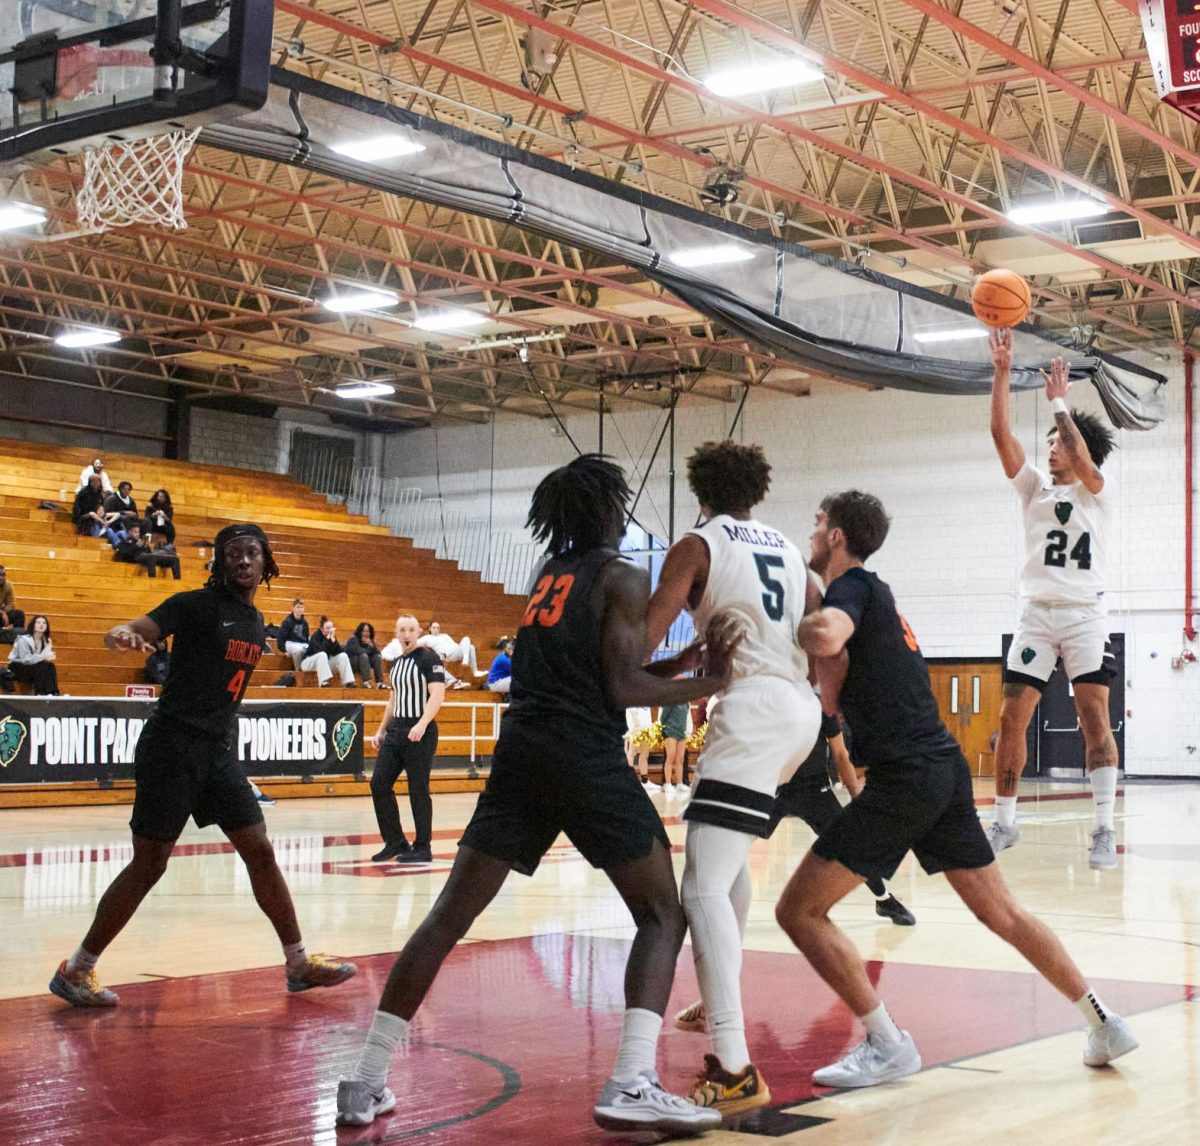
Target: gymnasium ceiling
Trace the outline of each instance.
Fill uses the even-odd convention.
[[[276,64],[464,128],[961,298],[973,272],[1008,265],[1033,279],[1039,324],[1117,354],[1154,344],[1195,345],[1200,303],[1200,125],[1158,101],[1133,0],[696,0],[275,0]],[[532,414],[632,403],[663,404],[673,386],[705,401],[736,402],[746,383],[802,395],[813,378],[714,325],[629,268],[501,224],[377,192],[306,171],[199,146],[185,168],[186,231],[134,227],[71,239],[73,200],[79,160],[63,159],[0,180],[0,195],[40,203],[55,217],[43,240],[0,234],[0,370],[32,380],[61,376],[64,362],[84,362],[90,380],[117,391],[180,382],[197,398],[212,393],[359,413],[396,425],[486,419],[496,407]],[[699,82],[717,67],[799,53],[820,66],[825,80],[764,95],[718,98]],[[1014,203],[1087,186],[1100,189],[1113,207],[1103,232],[1017,226],[1003,216]],[[348,283],[386,284],[401,295],[400,307],[374,316],[331,316],[314,300]],[[415,310],[451,303],[490,310],[497,320],[462,335],[424,335],[408,325]],[[117,327],[129,336],[114,348],[65,352],[39,337],[81,321]],[[345,402],[328,394],[341,380],[385,378],[397,388],[388,402]],[[736,202],[718,207],[704,197],[714,182],[736,190]]]

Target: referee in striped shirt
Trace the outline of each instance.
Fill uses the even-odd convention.
[[[370,858],[376,862],[393,860],[397,863],[425,863],[431,861],[432,804],[429,786],[431,768],[438,741],[438,730],[435,718],[446,696],[446,673],[439,656],[430,649],[416,646],[421,627],[412,615],[402,615],[396,620],[395,639],[388,648],[399,648],[390,672],[392,692],[381,723],[371,741],[378,751],[371,786],[375,813],[384,847]],[[411,846],[404,836],[394,786],[401,773],[407,773],[410,803],[414,822],[414,838]]]

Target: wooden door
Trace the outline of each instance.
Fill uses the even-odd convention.
[[[994,773],[992,734],[999,728],[999,713],[1002,694],[1002,664],[990,661],[933,662],[928,665],[933,689],[942,719],[959,744],[974,774],[986,776]]]

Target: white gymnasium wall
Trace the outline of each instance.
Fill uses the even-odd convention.
[[[989,436],[987,398],[935,397],[817,383],[807,398],[752,392],[736,436],[762,444],[774,468],[773,488],[760,514],[806,549],[813,514],[823,494],[855,486],[880,495],[892,518],[892,533],[872,565],[890,584],[929,657],[999,656],[1002,634],[1014,628],[1022,538],[1017,502],[999,467]],[[1200,663],[1178,672],[1170,667],[1182,644],[1184,471],[1182,367],[1175,360],[1153,364],[1170,375],[1168,423],[1153,432],[1119,434],[1120,446],[1106,468],[1120,495],[1109,572],[1112,629],[1127,634],[1127,769],[1132,773],[1200,776]],[[502,416],[492,425],[412,431],[388,440],[383,459],[384,476],[401,476],[451,508],[492,521],[494,529],[522,529],[531,489],[548,469],[568,461],[576,452],[554,421]],[[734,405],[684,400],[677,416],[676,535],[695,521],[696,505],[687,488],[684,461],[692,445],[726,434]],[[640,477],[663,421],[661,412],[636,410],[606,419],[605,449]],[[1013,425],[1029,454],[1044,464],[1044,438],[1053,421],[1039,392],[1015,397]],[[666,536],[667,474],[665,442],[638,509],[646,528]],[[565,426],[583,450],[596,448],[596,417],[563,415]],[[1077,385],[1072,400],[1081,407],[1103,413],[1092,389]]]

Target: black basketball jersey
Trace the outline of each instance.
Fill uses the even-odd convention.
[[[603,620],[593,611],[592,600],[596,578],[607,564],[621,556],[614,550],[605,548],[550,559],[542,568],[527,603],[517,635],[512,662],[509,719],[521,721],[551,719],[576,729],[596,732],[606,739],[619,740],[626,728],[624,711],[611,707],[604,692],[601,649]]]
[[[875,574],[855,566],[833,581],[826,593],[822,605],[842,610],[853,620],[856,629],[848,641],[849,665],[839,701],[856,740],[856,764],[869,766],[957,748],[957,744],[941,721],[926,665],[911,628],[901,614],[889,587]]]

